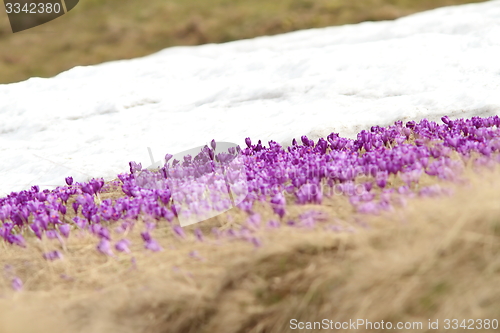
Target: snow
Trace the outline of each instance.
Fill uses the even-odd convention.
[[[22,82],[0,86],[0,196],[35,185],[48,189],[64,183],[64,178],[71,175],[78,181],[85,181],[93,177],[115,178],[118,173],[128,172],[128,161],[141,162],[144,167],[151,164],[148,147],[152,150],[155,160],[161,160],[166,153],[176,153],[205,144],[211,140],[234,142],[244,147],[245,136],[266,143],[273,140],[285,145],[304,134],[314,139],[336,132],[351,138],[359,131],[374,125],[387,126],[398,120],[408,121],[426,118],[436,121],[445,114],[455,118],[500,115],[500,1],[489,1],[482,3],[440,8],[395,20],[307,30],[222,44],[169,48],[145,57],[74,68],[49,79],[35,78]]]

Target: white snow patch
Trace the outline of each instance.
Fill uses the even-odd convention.
[[[314,139],[336,132],[349,137],[373,125],[386,126],[397,120],[418,120],[425,118],[436,121],[445,114],[452,117],[491,116],[500,112],[500,1],[441,8],[394,20],[299,31],[271,37],[263,37],[216,45],[169,48],[142,58],[110,62],[94,66],[76,67],[49,79],[34,78],[18,83],[0,86],[0,195],[29,188],[32,184],[47,188],[64,184],[64,177],[72,175],[78,182],[94,177],[103,177],[108,180],[128,170],[128,162],[133,160],[148,166],[150,162],[147,147],[151,147],[156,161],[168,153],[175,153],[204,144],[213,139],[237,143],[243,147],[245,137],[289,144],[292,138],[307,135]]]

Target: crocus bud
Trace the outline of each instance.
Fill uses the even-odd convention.
[[[178,226],[174,226],[173,229],[176,235],[177,234],[179,237],[184,238],[186,237],[183,229],[181,228],[183,227]]]
[[[377,179],[376,182],[377,186],[381,187],[379,188],[384,188],[386,186],[387,182],[388,181],[384,178],[379,178],[381,179]]]
[[[73,178],[71,177],[66,177],[65,180],[68,186],[71,186],[73,183]]]
[[[146,232],[142,232],[141,235],[141,236],[145,242],[147,242],[151,240],[152,239],[149,233],[150,232],[144,231]]]
[[[131,252],[129,248],[130,242],[128,239],[123,239],[119,241],[115,244],[115,249],[119,251],[120,252],[129,253]]]
[[[257,248],[257,247],[261,247],[262,245],[261,240],[256,237],[252,237],[251,240],[250,240],[253,245]]]
[[[58,252],[60,251],[54,250],[56,251],[51,251],[43,254],[43,258],[47,260],[52,261],[58,259],[62,259],[63,257],[62,253]]]
[[[16,291],[20,291],[23,287],[23,283],[21,279],[18,277],[16,277],[12,279],[11,284],[12,288]]]
[[[201,242],[203,241],[203,235],[202,231],[198,228],[194,230],[194,233],[197,239]]]
[[[40,228],[38,224],[34,223],[33,222],[30,226],[30,227],[38,238],[41,239],[42,235],[41,229]]]
[[[46,235],[48,239],[54,239],[58,238],[58,234],[56,230],[53,230],[51,229],[46,231]]]
[[[158,252],[162,250],[162,247],[155,241],[157,240],[152,239],[150,240],[145,242],[145,248],[149,250],[154,252]]]
[[[6,238],[7,241],[12,244],[15,244],[21,247],[26,247],[25,241],[23,236],[20,234],[16,234],[14,235],[8,235]]]
[[[82,188],[81,188],[83,192],[89,194],[89,195],[93,195],[95,192],[94,193],[94,188],[88,183],[84,183],[86,184],[82,185]]]
[[[76,201],[72,203],[72,206],[73,208],[76,215],[78,210],[79,205],[80,204]]]
[[[106,238],[101,238],[101,240],[99,244],[97,246],[97,250],[103,254],[110,256],[113,256],[112,250],[111,249],[109,240],[105,239]]]
[[[62,201],[66,203],[69,198],[69,195],[71,194],[64,192],[60,194],[60,197]]]
[[[62,235],[66,238],[69,236],[70,230],[70,225],[66,224],[61,224],[63,225],[59,225],[59,230]]]

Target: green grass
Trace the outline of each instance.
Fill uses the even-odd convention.
[[[478,2],[484,2],[479,0],[322,0],[175,0],[151,0],[146,2],[134,0],[82,0],[71,12],[49,23],[12,35],[6,13],[2,11],[0,17],[0,83],[18,82],[34,76],[50,77],[78,65],[90,65],[112,60],[127,59],[147,55],[171,46],[226,42],[266,35],[272,35],[296,30],[357,23],[367,21],[390,20],[417,12],[442,6]]]

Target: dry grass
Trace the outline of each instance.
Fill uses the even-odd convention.
[[[334,197],[321,206],[313,205],[289,207],[290,214],[284,221],[310,209],[321,210],[329,214],[330,219],[314,229],[301,229],[284,226],[272,231],[256,231],[263,244],[259,249],[244,241],[217,240],[206,232],[206,242],[197,242],[192,234],[185,241],[176,237],[166,225],[155,230],[153,235],[165,249],[156,254],[142,249],[139,233],[143,229],[140,224],[126,236],[132,240],[136,267],[131,263],[131,255],[120,254],[115,258],[108,258],[95,251],[96,238],[73,233],[67,242],[63,260],[47,262],[41,258],[41,252],[61,247],[57,242],[28,237],[27,249],[3,245],[0,265],[12,265],[25,284],[22,292],[11,291],[7,276],[0,280],[0,332],[39,332],[42,326],[46,332],[228,332],[313,332],[290,329],[290,320],[307,321],[365,319],[374,322],[422,322],[425,329],[429,319],[498,319],[500,314],[500,242],[500,168],[477,173],[467,170],[468,183],[464,185],[448,185],[454,188],[454,196],[409,200],[406,206],[379,216],[362,216],[353,214],[344,197]],[[235,210],[198,225],[208,230],[213,226],[222,228],[232,220],[233,226],[241,225],[247,215]],[[323,226],[328,224],[343,225],[344,232],[324,231]],[[264,208],[256,208],[267,222],[270,212]],[[202,260],[188,256],[192,250],[198,251]]]
[[[357,23],[367,21],[390,20],[417,12],[443,6],[477,2],[482,0],[286,0],[277,1],[255,0],[151,0],[146,2],[133,0],[84,0],[68,14],[44,25],[12,35],[6,13],[0,10],[0,83],[18,82],[34,76],[50,77],[78,65],[90,65],[112,60],[133,58],[150,54],[170,46],[225,42],[265,35],[272,35],[302,29]]]

